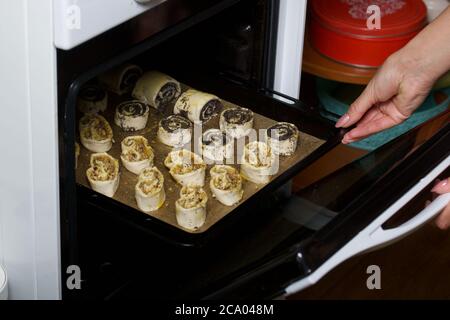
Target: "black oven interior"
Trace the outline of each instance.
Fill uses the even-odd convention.
[[[184,1],[171,1],[156,10],[157,18],[167,14],[167,26],[159,30],[150,30],[148,17],[143,15],[69,52],[58,51],[59,106],[61,165],[61,217],[62,275],[68,265],[77,264],[81,266],[84,282],[82,291],[63,290],[63,297],[88,299],[207,297],[232,282],[244,284],[251,270],[252,277],[258,277],[258,268],[274,267],[271,280],[277,288],[250,287],[245,290],[242,297],[260,294],[269,290],[276,292],[283,283],[278,280],[278,273],[295,276],[303,269],[292,261],[295,257],[293,245],[311,235],[312,231],[278,213],[283,211],[282,202],[292,194],[291,178],[299,171],[338,143],[338,136],[331,124],[300,103],[289,105],[274,99],[269,89],[273,81],[278,1],[253,0],[249,1],[200,1],[191,7]],[[108,69],[125,62],[132,62],[147,70],[156,69],[167,73],[183,82],[214,93],[234,102],[255,106],[259,112],[281,121],[301,121],[304,131],[328,141],[315,155],[289,171],[282,179],[273,183],[252,202],[215,229],[209,237],[185,241],[184,235],[170,233],[156,223],[148,224],[142,217],[131,214],[127,209],[76,184],[73,171],[74,163],[74,143],[77,138],[76,122],[79,117],[76,111],[76,96],[81,86]],[[177,14],[183,18],[171,25]]]

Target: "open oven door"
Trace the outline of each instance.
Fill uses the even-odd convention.
[[[425,194],[431,198],[431,190],[437,178],[448,177],[450,165],[450,134],[449,113],[447,112],[345,167],[307,188],[289,196],[278,210],[284,219],[283,228],[278,228],[278,232],[291,233],[280,245],[262,260],[249,267],[246,272],[242,270],[205,296],[206,299],[230,298],[276,298],[289,296],[317,283],[321,278],[341,263],[351,257],[389,244],[410,234],[438,215],[450,201],[450,194],[440,196],[420,212],[412,212],[411,203],[421,195]],[[289,223],[299,225],[295,232],[285,226]],[[309,232],[305,237],[304,228]]]

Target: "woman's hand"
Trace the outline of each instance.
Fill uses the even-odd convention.
[[[450,203],[449,203],[442,213],[439,216],[436,220],[436,224],[440,229],[445,230],[449,229],[450,227]],[[449,178],[438,182],[432,190],[432,192],[437,194],[440,195],[448,193],[450,193],[450,178]]]
[[[342,142],[345,144],[357,141],[373,134],[392,127],[401,123],[407,119],[422,103],[426,98],[433,85],[433,79],[429,77],[419,62],[408,56],[408,52],[406,51],[400,51],[390,57],[375,76],[358,99],[350,106],[348,113],[341,118],[336,125],[336,127],[349,127],[356,124],[356,127],[345,135]]]
[[[423,102],[436,80],[450,69],[450,6],[441,15],[422,31],[402,49],[388,58],[361,95],[350,107],[348,112],[337,122],[336,127],[348,128],[356,124],[356,127],[345,135],[342,142],[345,144],[360,140],[370,135],[392,127],[405,121]]]

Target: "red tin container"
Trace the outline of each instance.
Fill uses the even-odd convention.
[[[310,32],[311,42],[315,49],[324,55],[334,60],[354,66],[365,67],[379,67],[387,57],[407,44],[427,23],[427,10],[422,0],[311,0],[311,17]],[[381,29],[370,30],[367,26],[367,20],[370,15],[366,13],[368,7],[375,4],[381,8]]]

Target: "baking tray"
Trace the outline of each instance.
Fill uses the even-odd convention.
[[[213,165],[208,165],[204,190],[208,193],[207,214],[205,224],[200,228],[194,231],[184,229],[177,224],[175,213],[175,202],[179,197],[181,186],[175,183],[168,170],[164,165],[164,160],[172,148],[164,145],[157,140],[158,122],[168,114],[163,114],[150,107],[149,119],[145,130],[133,132],[125,132],[114,124],[115,107],[122,102],[130,100],[130,96],[119,96],[109,93],[108,108],[102,115],[107,119],[113,129],[114,137],[114,145],[108,153],[120,161],[121,147],[121,141],[128,136],[141,135],[147,138],[155,153],[154,165],[161,171],[165,179],[166,200],[163,206],[157,211],[146,213],[150,216],[179,229],[192,234],[200,234],[205,232],[261,190],[266,185],[258,185],[245,180],[243,184],[244,194],[242,201],[238,204],[231,207],[225,206],[213,198],[209,186],[209,171]],[[290,157],[280,157],[278,173],[271,178],[272,180],[286,172],[291,167],[307,157],[325,143],[325,141],[303,132],[300,125],[299,145],[294,155]],[[113,198],[120,203],[140,211],[135,200],[135,186],[139,177],[127,170],[120,163],[120,184]],[[89,167],[90,157],[92,153],[80,144],[80,154],[78,160],[78,167],[76,171],[76,180],[78,184],[90,188],[86,175],[86,171]],[[278,122],[255,112],[254,117],[254,126],[255,130],[267,128]],[[215,117],[202,126],[204,131],[213,128],[219,128],[219,117]],[[237,107],[237,105],[221,99],[225,109]],[[182,84],[182,92],[191,87]],[[173,110],[174,103],[166,109]],[[254,110],[252,106],[240,106]],[[240,165],[234,165],[238,170]],[[194,146],[194,140],[191,145]],[[235,145],[244,145],[236,143]]]

